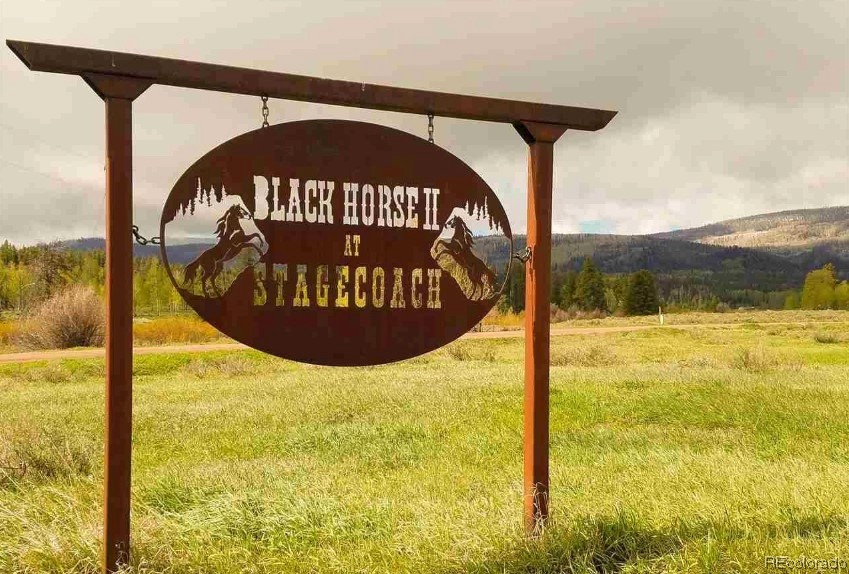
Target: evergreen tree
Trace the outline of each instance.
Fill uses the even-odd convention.
[[[812,271],[807,274],[801,296],[801,308],[806,309],[828,309],[834,306],[836,278],[833,265],[829,263],[825,265],[822,269]]]
[[[623,304],[627,294],[629,282],[629,276],[624,274],[616,276],[612,283],[611,287],[618,301]]]
[[[516,313],[523,311],[525,307],[525,269],[524,265],[511,265],[510,276],[508,281],[507,294],[511,309]]]
[[[625,299],[625,310],[628,315],[648,315],[658,312],[659,301],[655,279],[652,273],[646,270],[641,270],[632,274],[629,279],[627,292]]]
[[[554,264],[552,272],[551,281],[550,301],[552,305],[560,307],[564,277],[561,273],[557,272],[557,264]]]
[[[8,240],[5,240],[1,246],[0,244],[0,265],[16,264],[18,261],[18,257],[16,248],[10,244]]]
[[[609,287],[605,289],[605,307],[608,312],[612,314],[615,313],[620,306],[620,302],[615,293],[613,288]]]
[[[512,311],[510,304],[510,300],[506,294],[500,296],[497,305],[497,309],[500,314],[505,314]]]
[[[581,272],[577,278],[574,298],[577,305],[582,309],[587,311],[600,310],[605,308],[605,292],[603,275],[590,258],[585,258]]]
[[[564,277],[562,285],[560,289],[560,293],[559,304],[560,308],[566,310],[574,304],[576,300],[574,300],[578,274],[573,270],[568,270]]]
[[[4,264],[0,264],[0,310],[12,307],[13,303],[11,280],[10,266]]]

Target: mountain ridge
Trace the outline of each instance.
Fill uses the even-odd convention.
[[[554,234],[552,238],[552,267],[556,270],[579,269],[584,258],[592,257],[603,271],[609,273],[628,273],[644,268],[657,273],[702,272],[728,275],[733,269],[737,278],[734,283],[741,288],[776,289],[799,283],[807,272],[828,263],[834,263],[842,277],[849,276],[849,205],[826,208],[792,210],[747,216],[698,227],[644,235],[588,234]],[[501,272],[506,266],[509,254],[508,241],[484,236],[477,238],[476,246],[486,260]],[[208,247],[210,243],[196,242],[168,246],[169,262],[179,264],[187,264]],[[62,242],[67,248],[87,250],[105,248],[103,238],[83,238]],[[159,255],[159,245],[134,245],[134,254],[140,258]],[[514,250],[524,249],[526,239],[524,235],[515,235]]]
[[[849,241],[849,206],[835,206],[823,208],[788,210],[754,215],[726,220],[697,227],[652,234],[651,236],[663,239],[677,239],[715,245],[778,249],[788,252],[797,249],[804,249],[823,243]]]

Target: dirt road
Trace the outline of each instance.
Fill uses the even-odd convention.
[[[99,348],[27,352],[0,354],[0,363],[10,363],[65,359],[77,359],[100,358],[104,357],[104,348]],[[140,355],[170,353],[197,353],[219,351],[226,351],[248,349],[246,345],[238,343],[206,343],[198,344],[155,346],[140,346],[134,348],[134,355]],[[587,327],[552,329],[551,336],[562,335],[578,335],[623,332],[655,328],[659,326],[621,326],[619,327]],[[524,337],[524,329],[503,331],[470,332],[460,337],[464,339],[519,338]]]

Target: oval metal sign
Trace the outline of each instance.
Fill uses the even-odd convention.
[[[406,132],[367,123],[333,120],[312,120],[280,124],[240,135],[207,153],[180,177],[166,201],[161,220],[162,255],[172,282],[185,300],[198,314],[225,334],[252,347],[288,359],[323,365],[373,365],[409,358],[440,347],[473,328],[497,302],[509,271],[489,264],[480,244],[490,249],[499,242],[512,253],[512,236],[506,212],[491,189],[471,168],[446,150]],[[498,238],[481,240],[483,234]]]

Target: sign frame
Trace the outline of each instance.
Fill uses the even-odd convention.
[[[594,131],[604,128],[616,115],[615,111],[472,96],[336,80],[134,54],[13,40],[6,40],[7,47],[31,70],[80,76],[106,104],[106,424],[103,570],[114,573],[129,562],[132,410],[132,126],[132,102],[153,84],[289,100],[511,124],[528,145],[528,187],[527,244],[531,252],[526,264],[524,415],[524,520],[527,534],[537,536],[549,515],[549,389],[551,220],[554,145],[567,129]]]

